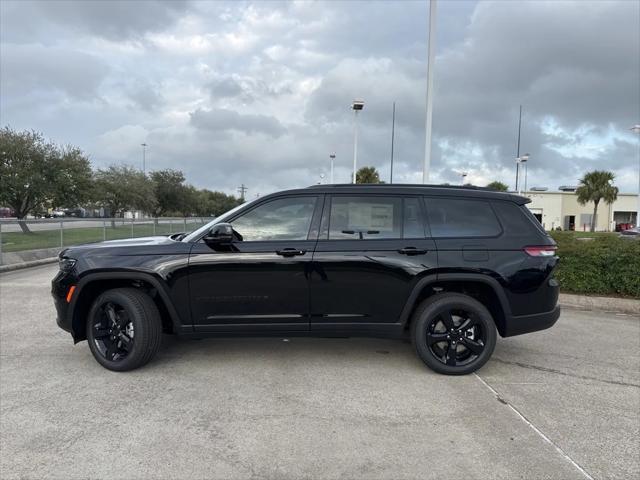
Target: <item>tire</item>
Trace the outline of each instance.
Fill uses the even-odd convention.
[[[495,324],[492,316],[484,305],[472,297],[457,293],[441,293],[429,298],[421,303],[412,316],[411,329],[412,342],[417,354],[424,363],[435,372],[448,375],[462,375],[471,373],[482,367],[490,358],[494,350],[497,338]]]
[[[162,327],[159,311],[152,299],[145,292],[132,288],[119,288],[105,291],[94,302],[91,308],[87,320],[86,331],[90,350],[97,362],[107,369],[115,371],[128,371],[141,367],[150,361],[155,355],[160,347],[162,336]]]

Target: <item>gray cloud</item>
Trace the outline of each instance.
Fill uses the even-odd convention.
[[[397,102],[394,180],[420,182],[424,143],[427,6],[426,2],[219,2],[173,3],[117,2],[114,10],[95,2],[51,4],[1,1],[2,16],[2,121],[15,127],[43,129],[47,135],[85,147],[99,166],[114,162],[137,163],[140,142],[147,141],[150,168],[180,167],[194,185],[232,192],[241,181],[254,193],[315,183],[328,168],[328,153],[336,152],[337,181],[349,181],[353,144],[353,113],[348,107],[355,97],[365,98],[366,106],[360,117],[359,164],[375,165],[388,179],[392,101]],[[623,190],[635,190],[636,152],[629,126],[640,121],[640,8],[637,2],[455,2],[439,3],[434,109],[433,181],[460,182],[459,170],[469,171],[469,180],[480,183],[495,179],[514,185],[518,104],[524,104],[522,150],[531,153],[528,183],[552,187],[573,183],[589,168],[612,168]]]
[[[219,108],[208,110],[198,109],[190,114],[190,121],[193,126],[200,129],[212,131],[220,131],[233,130],[243,132],[248,134],[261,133],[274,137],[282,136],[286,131],[280,122],[275,118],[270,116],[258,114],[241,114],[235,111],[226,109]]]

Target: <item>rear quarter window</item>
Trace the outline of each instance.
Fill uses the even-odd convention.
[[[538,237],[542,234],[547,235],[542,226],[524,205],[520,206],[512,202],[504,201],[494,201],[493,204],[495,210],[498,215],[506,235],[513,237]]]
[[[425,197],[432,236],[441,238],[450,237],[494,237],[500,235],[502,231],[500,224],[491,206],[490,202],[483,200]]]

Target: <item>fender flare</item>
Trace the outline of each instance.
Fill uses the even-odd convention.
[[[83,289],[88,285],[96,281],[109,280],[139,280],[150,284],[158,293],[167,310],[175,332],[179,334],[184,332],[186,325],[182,323],[173,303],[162,282],[151,274],[143,272],[117,271],[90,273],[80,279],[76,286],[76,291],[71,302],[67,313],[72,335],[76,344],[78,341],[74,328],[74,319],[77,303],[82,296]],[[190,328],[187,332],[191,332]]]
[[[409,320],[409,317],[422,290],[426,287],[433,284],[443,282],[458,282],[462,283],[466,281],[477,282],[488,285],[496,295],[504,313],[505,321],[511,317],[511,309],[503,288],[495,278],[487,275],[468,272],[463,273],[445,273],[429,274],[418,281],[408,298],[402,311],[399,322],[404,327]]]

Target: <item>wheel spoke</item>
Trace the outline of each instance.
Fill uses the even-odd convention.
[[[472,352],[477,355],[481,354],[484,348],[484,345],[474,340],[468,338],[464,338],[462,341],[463,345],[469,349]]]
[[[447,340],[447,333],[428,332],[427,335],[427,339],[428,345],[432,345],[436,343],[442,342],[446,342]]]
[[[455,325],[450,311],[448,310],[440,314],[440,319],[441,317],[442,321],[447,329],[448,330],[454,329]]]
[[[111,323],[115,326],[118,320],[113,304],[109,303],[105,305],[104,310]]]
[[[105,356],[108,360],[112,361],[114,359],[115,355],[117,352],[117,348],[116,341],[114,341],[108,343],[106,352]]]
[[[456,347],[457,346],[452,343],[454,342],[450,342],[448,346],[446,364],[450,366],[456,366],[457,362]]]
[[[458,329],[462,331],[470,329],[478,323],[477,317],[476,316],[472,314],[465,320],[463,322]]]
[[[101,339],[109,336],[109,330],[104,328],[100,328],[96,330],[95,330],[93,335],[95,339]]]
[[[130,349],[132,345],[132,339],[125,334],[121,332],[119,335],[119,339],[121,340],[121,346],[128,352]]]

